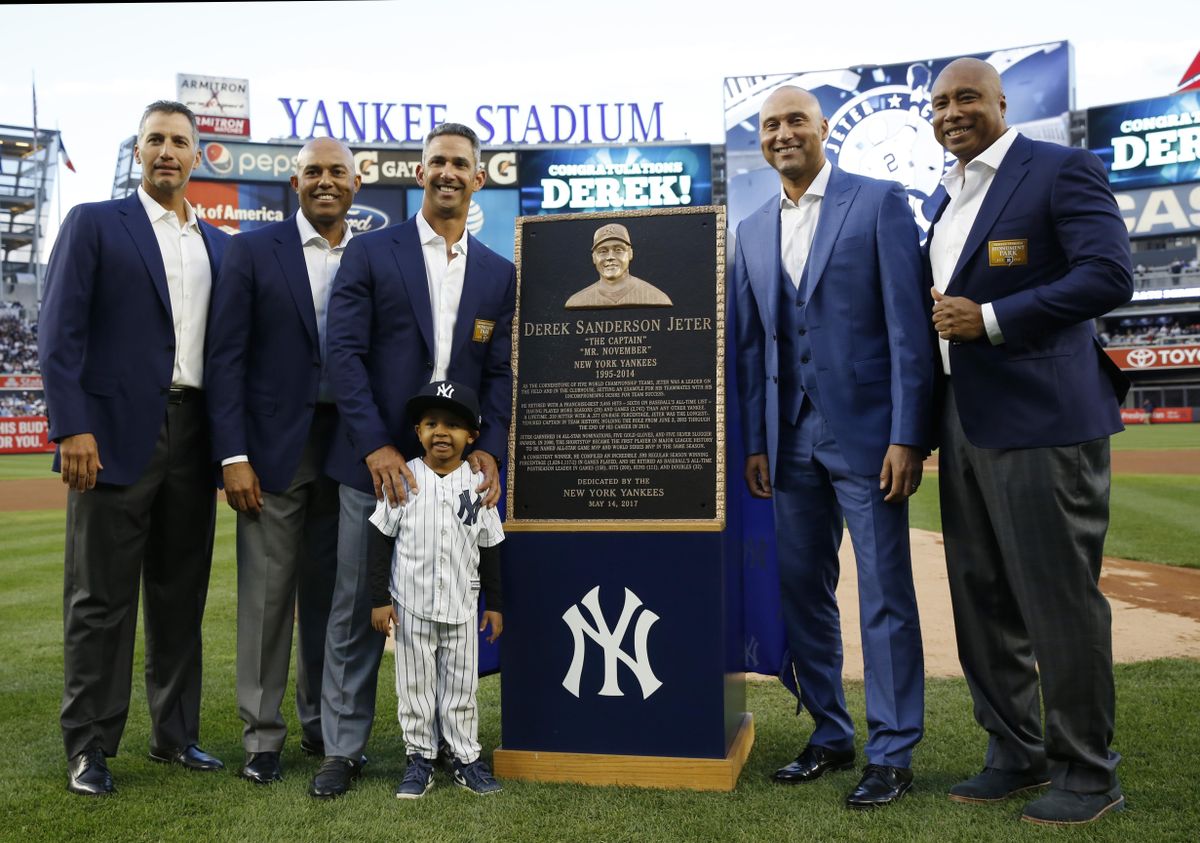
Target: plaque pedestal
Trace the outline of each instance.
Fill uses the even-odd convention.
[[[742,640],[740,567],[727,564],[722,532],[648,532],[558,533],[512,531],[504,543],[505,629],[501,651],[502,746],[494,755],[495,772],[500,778],[705,790],[732,790],[753,742],[753,722],[745,710]]]

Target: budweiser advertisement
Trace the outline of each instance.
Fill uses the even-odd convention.
[[[1166,346],[1112,347],[1104,349],[1120,369],[1133,371],[1174,368],[1191,368],[1200,367],[1200,344],[1183,344]]]
[[[48,441],[48,421],[46,417],[25,416],[27,417],[0,418],[0,454],[16,454],[50,452],[55,451],[55,445]]]

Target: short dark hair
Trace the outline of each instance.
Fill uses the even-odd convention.
[[[466,124],[446,122],[438,125],[432,129],[424,139],[422,154],[422,161],[424,161],[430,144],[434,138],[446,135],[459,136],[465,138],[471,142],[473,154],[477,169],[482,169],[481,152],[481,143],[476,133]]]
[[[181,114],[187,118],[192,128],[193,140],[198,146],[199,142],[199,134],[196,116],[189,107],[179,102],[167,100],[158,100],[148,105],[144,111],[139,124],[137,138],[141,139],[146,121],[152,113]]]

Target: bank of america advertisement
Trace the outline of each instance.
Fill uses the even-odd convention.
[[[708,205],[712,203],[711,147],[707,145],[664,146],[574,147],[520,152],[521,215],[599,212]]]
[[[728,219],[731,229],[780,189],[778,175],[765,163],[759,147],[758,112],[765,98],[782,85],[796,85],[815,94],[830,125],[826,153],[835,165],[858,174],[901,182],[907,189],[911,207],[923,232],[927,230],[944,193],[939,180],[954,160],[935,139],[932,127],[931,88],[938,73],[958,55],[878,66],[865,65],[848,68],[762,76],[729,77],[725,81],[725,113],[728,180]],[[1074,100],[1073,50],[1068,42],[1062,41],[971,54],[992,64],[999,71],[1007,99],[1007,122],[1034,139],[1068,143],[1068,115]]]
[[[1200,91],[1189,91],[1174,95],[1087,109],[1088,147],[1105,163],[1113,189],[1131,190],[1200,181]]]

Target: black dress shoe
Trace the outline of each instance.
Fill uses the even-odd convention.
[[[794,761],[774,772],[773,781],[790,784],[815,780],[827,772],[850,769],[853,765],[855,757],[854,749],[838,751],[809,743]]]
[[[362,772],[362,765],[349,758],[333,756],[325,758],[313,779],[310,786],[310,795],[319,799],[331,799],[342,795],[348,791],[353,781],[360,777]]]
[[[898,800],[911,788],[913,777],[911,769],[880,765],[868,764],[859,783],[846,800],[847,807],[854,809],[866,809],[888,805]]]
[[[73,793],[86,796],[98,796],[113,793],[115,789],[112,777],[106,763],[104,752],[98,747],[92,747],[76,755],[69,761],[68,774],[68,790]]]
[[[280,757],[280,753],[276,751],[265,751],[261,752],[248,754],[245,762],[239,773],[241,777],[257,784],[269,784],[283,779]]]
[[[189,770],[204,772],[218,771],[224,769],[223,763],[218,759],[201,750],[197,745],[193,744],[186,747],[173,749],[151,748],[149,756],[152,760],[162,763],[177,764]]]
[[[322,739],[313,740],[303,736],[300,742],[300,748],[303,754],[313,757],[325,758],[325,747]],[[360,766],[365,766],[368,762],[368,757],[363,753],[360,757]]]

